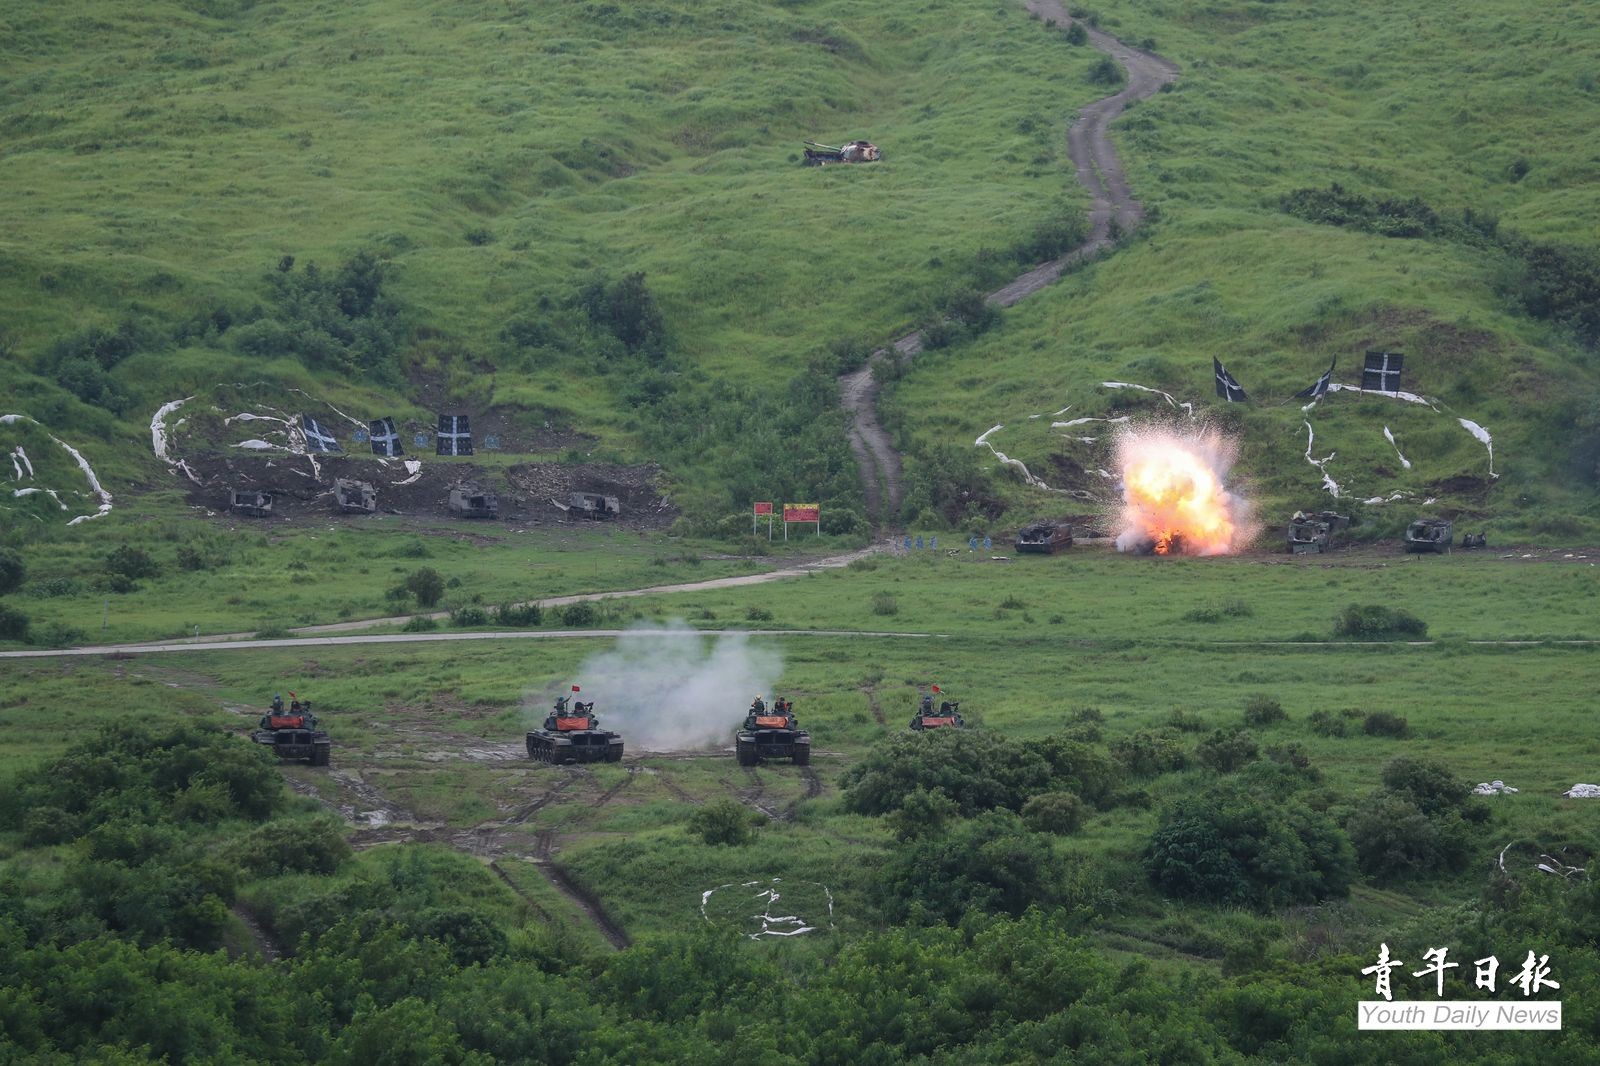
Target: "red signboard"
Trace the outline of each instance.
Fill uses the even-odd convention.
[[[783,522],[788,523],[804,522],[813,523],[820,521],[820,505],[816,503],[795,504],[791,503],[785,503],[783,509]]]
[[[771,515],[773,512],[773,502],[756,502],[754,505],[754,515]]]

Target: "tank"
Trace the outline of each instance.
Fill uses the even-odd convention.
[[[569,514],[584,517],[595,520],[616,518],[620,513],[620,503],[617,497],[594,493],[580,492],[570,492],[567,510]]]
[[[593,702],[571,702],[571,697],[564,696],[557,700],[543,727],[525,734],[529,757],[540,762],[555,764],[621,761],[624,751],[624,742],[620,734],[600,728],[599,719],[593,713]]]
[[[271,517],[273,513],[273,494],[264,492],[239,490],[233,490],[230,495],[230,509],[235,513],[251,517]]]
[[[1071,546],[1073,542],[1073,531],[1071,525],[1058,523],[1038,523],[1028,526],[1019,531],[1014,546],[1016,552],[1052,554]]]
[[[326,767],[331,763],[331,740],[328,733],[318,728],[318,719],[311,711],[310,701],[301,702],[297,698],[286,711],[280,698],[275,698],[271,709],[260,719],[259,726],[250,736],[255,743],[270,747],[281,760],[305,761],[313,766]]]
[[[1453,535],[1453,523],[1447,519],[1425,518],[1412,521],[1405,532],[1404,543],[1404,551],[1414,553],[1428,552],[1443,553],[1450,553]]]
[[[1294,554],[1325,553],[1332,544],[1335,535],[1350,525],[1349,517],[1329,511],[1310,513],[1301,511],[1294,514],[1287,527],[1287,542],[1289,551]]]
[[[498,498],[496,494],[484,492],[473,486],[458,486],[451,489],[449,499],[449,509],[454,516],[466,518],[485,518],[492,519],[498,517]]]
[[[371,484],[351,479],[340,478],[335,480],[333,490],[333,498],[335,510],[341,513],[370,514],[376,512],[376,492]]]
[[[803,164],[809,166],[819,166],[831,163],[863,163],[876,162],[882,160],[882,153],[876,145],[864,140],[855,140],[841,147],[833,147],[809,141],[805,142]]]
[[[964,721],[959,711],[960,701],[941,700],[935,712],[932,696],[925,696],[911,720],[910,727],[913,731],[921,731],[944,728],[964,729]],[[938,688],[933,691],[938,694]]]
[[[811,740],[809,732],[800,729],[790,701],[777,700],[770,709],[758,698],[747,713],[744,723],[736,738],[736,755],[739,766],[754,767],[764,760],[789,758],[794,765],[809,765],[811,753]]]

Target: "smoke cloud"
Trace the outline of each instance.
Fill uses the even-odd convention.
[[[781,653],[771,648],[752,648],[744,634],[704,638],[685,623],[678,621],[664,625],[642,623],[630,628],[613,647],[586,660],[570,683],[581,686],[577,699],[594,702],[601,727],[621,733],[629,751],[699,750],[729,746],[755,694],[760,693],[770,704],[783,666]],[[542,720],[554,695],[529,707]],[[565,694],[570,686],[564,684],[557,694]]]

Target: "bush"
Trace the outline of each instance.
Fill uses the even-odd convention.
[[[1227,618],[1250,617],[1254,612],[1250,604],[1242,600],[1234,599],[1217,603],[1210,603],[1199,606],[1186,613],[1183,617],[1185,621],[1204,623],[1217,623]]]
[[[892,616],[898,613],[898,605],[897,598],[892,594],[885,591],[880,591],[873,594],[871,600],[871,609],[873,614],[879,616]]]
[[[127,545],[121,545],[109,552],[104,561],[103,568],[108,574],[132,581],[156,576],[159,572],[159,566],[151,555],[142,549]]]
[[[1028,798],[1051,787],[1051,769],[1042,756],[1030,746],[995,734],[974,731],[934,730],[922,733],[903,733],[878,746],[843,775],[846,809],[871,816],[901,809],[916,790],[940,791],[953,800],[962,814],[968,816],[998,807],[1018,811]]]
[[[487,625],[490,620],[489,614],[484,608],[473,605],[463,605],[453,609],[450,614],[451,625],[461,628]]]
[[[0,640],[26,642],[29,637],[30,620],[28,615],[5,603],[0,603]]]
[[[1366,714],[1363,723],[1363,730],[1367,735],[1378,736],[1405,737],[1409,731],[1407,718],[1385,711],[1377,711]]]
[[[1070,835],[1080,828],[1085,817],[1085,805],[1079,797],[1069,791],[1043,793],[1033,796],[1022,808],[1022,819],[1028,828],[1036,832]]]
[[[1120,762],[1129,774],[1137,776],[1153,776],[1182,769],[1188,764],[1187,756],[1175,738],[1169,735],[1142,730],[1129,736],[1114,740],[1110,746],[1111,755]]]
[[[761,622],[768,622],[772,621],[774,616],[770,610],[756,606],[749,606],[746,611],[746,619],[750,621]]]
[[[501,604],[495,612],[495,619],[498,625],[516,627],[532,627],[540,625],[543,620],[543,611],[539,604],[530,602],[519,604]]]
[[[1122,774],[1116,762],[1066,733],[1046,737],[1036,747],[1048,764],[1051,775],[1051,788],[1069,792],[1104,810],[1118,803],[1116,792],[1122,786]],[[1086,720],[1079,725],[1093,724]]]
[[[1394,792],[1381,791],[1371,794],[1345,823],[1362,871],[1378,881],[1391,881],[1451,871],[1465,861],[1469,841],[1465,826],[1454,814],[1431,818],[1407,796]]]
[[[1195,755],[1201,763],[1220,773],[1231,773],[1257,758],[1259,754],[1259,747],[1253,735],[1244,730],[1224,730],[1218,729],[1197,744]]]
[[[21,586],[26,576],[26,567],[20,555],[13,550],[0,548],[0,595],[10,594]]]
[[[1387,639],[1401,637],[1420,639],[1427,637],[1427,624],[1403,609],[1377,605],[1351,605],[1346,607],[1336,619],[1334,629],[1335,636],[1357,639]]]
[[[1320,735],[1332,737],[1342,737],[1347,735],[1349,730],[1349,718],[1342,714],[1337,714],[1324,710],[1319,709],[1311,713],[1307,720],[1312,730]]]
[[[948,824],[958,817],[959,809],[955,801],[942,791],[932,791],[919,787],[904,797],[899,808],[889,813],[885,819],[899,840],[910,840],[929,835],[937,835],[943,832]]]
[[[1267,907],[1304,903],[1346,896],[1356,868],[1350,841],[1333,822],[1291,796],[1267,794],[1236,784],[1224,784],[1200,796],[1186,798],[1166,808],[1144,854],[1144,870],[1156,886],[1170,895],[1227,904]]]
[[[424,567],[412,572],[403,582],[403,586],[416,600],[420,607],[429,608],[436,606],[443,596],[445,589],[444,580],[437,570],[430,567]]]
[[[973,911],[1019,915],[1031,905],[1049,906],[1055,900],[1060,886],[1067,881],[1067,870],[1049,837],[1028,831],[1014,812],[993,811],[962,823],[948,834],[922,837],[900,845],[885,863],[873,885],[873,894],[886,920],[899,925],[918,913],[955,924]]]
[[[1286,720],[1287,716],[1278,701],[1263,694],[1257,694],[1247,700],[1244,710],[1244,720],[1247,725],[1258,728]]]
[[[600,613],[594,602],[580,601],[558,608],[556,612],[562,625],[569,628],[591,627],[599,623]]]
[[[1181,732],[1202,732],[1209,728],[1208,723],[1202,718],[1181,708],[1174,708],[1168,715],[1165,724],[1167,728],[1175,729]]]
[[[438,628],[438,623],[434,618],[424,615],[415,615],[408,619],[402,627],[402,632],[412,633],[433,631]]]
[[[689,823],[689,830],[703,839],[706,844],[716,846],[741,846],[749,843],[754,839],[755,833],[751,812],[742,805],[730,799],[719,799],[711,802],[697,809],[691,817]]]
[[[1075,21],[1068,27],[1065,36],[1067,42],[1075,46],[1080,46],[1085,44],[1088,40],[1088,36],[1087,32],[1081,24]]]
[[[332,874],[353,854],[338,821],[327,815],[313,818],[269,822],[232,841],[226,848],[227,856],[245,872],[254,877],[274,877],[289,873]]]
[[[1110,87],[1122,84],[1124,77],[1122,67],[1113,59],[1109,56],[1102,56],[1100,60],[1092,67],[1088,75],[1088,80],[1090,84]]]
[[[1468,784],[1455,776],[1449,768],[1437,761],[1407,756],[1400,756],[1390,761],[1382,770],[1381,779],[1387,789],[1408,799],[1427,815],[1432,816],[1461,808],[1472,793]]]
[[[1273,762],[1304,772],[1313,779],[1320,779],[1320,773],[1313,768],[1310,757],[1300,742],[1290,742],[1285,744],[1268,746],[1265,751],[1266,756]]]

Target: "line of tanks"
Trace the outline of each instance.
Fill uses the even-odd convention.
[[[593,701],[580,701],[571,694],[559,697],[541,727],[526,733],[526,747],[529,759],[551,765],[621,761],[625,743],[620,733],[602,728]],[[757,694],[734,738],[737,763],[750,768],[768,760],[787,759],[799,767],[811,764],[811,734],[800,728],[791,700],[777,698],[770,706]],[[274,696],[270,709],[250,736],[254,742],[270,747],[280,759],[327,767],[331,759],[331,737],[319,728],[309,700],[302,701],[292,693],[293,703],[285,710],[281,696]],[[938,685],[922,697],[908,728],[915,731],[965,728],[959,701],[943,699],[934,708],[934,695],[941,695]],[[572,694],[580,693],[580,686],[573,686]]]
[[[448,510],[454,517],[494,519],[499,516],[499,498],[496,493],[484,491],[472,484],[462,484],[451,488],[448,499]],[[335,480],[332,492],[332,509],[335,513],[354,514],[374,514],[377,510],[377,492],[369,482],[340,478]],[[570,492],[565,503],[552,499],[551,504],[570,515],[595,520],[615,519],[621,514],[621,506],[617,497],[598,493]],[[267,518],[274,516],[275,494],[268,491],[235,489],[229,495],[229,510],[246,517]]]

